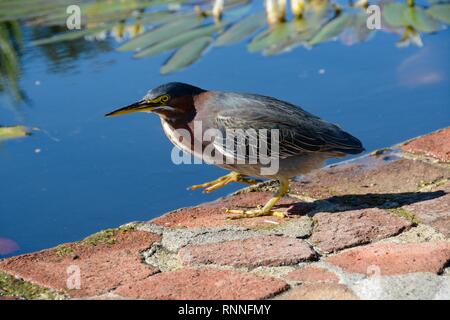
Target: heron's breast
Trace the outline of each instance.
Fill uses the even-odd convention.
[[[194,141],[194,137],[191,136],[191,132],[187,129],[180,128],[176,129],[168,123],[161,118],[162,127],[164,132],[168,138],[176,147],[185,152],[192,154],[198,158],[202,159],[202,148],[198,148],[201,150],[196,150],[193,146]],[[180,137],[184,137],[181,140]]]

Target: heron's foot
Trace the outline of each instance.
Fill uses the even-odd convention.
[[[232,182],[236,182],[250,184],[255,184],[261,181],[250,178],[246,176],[236,172],[230,172],[230,173],[215,180],[201,184],[191,186],[189,189],[191,190],[195,190],[199,189],[204,188],[204,193],[209,193],[214,191],[227,185]]]
[[[233,214],[239,214],[236,216],[232,216],[227,218],[227,219],[232,220],[234,220],[246,218],[251,218],[265,216],[273,216],[281,219],[287,217],[286,213],[281,211],[276,211],[269,209],[264,209],[264,208],[260,206],[256,208],[248,210],[234,210],[226,209],[226,213]]]

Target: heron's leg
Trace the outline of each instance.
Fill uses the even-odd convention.
[[[250,178],[237,172],[230,172],[230,173],[215,180],[201,184],[191,186],[189,189],[194,190],[202,188],[205,188],[204,192],[209,193],[225,186],[232,182],[237,182],[249,184],[255,184],[261,181]]]
[[[259,207],[255,209],[245,210],[226,210],[227,213],[236,213],[240,215],[234,216],[228,218],[233,220],[235,219],[248,218],[262,216],[275,216],[280,218],[284,218],[286,216],[284,212],[276,211],[272,210],[273,206],[277,204],[288,192],[289,188],[289,179],[279,179],[280,184],[279,188],[276,193],[263,207]]]

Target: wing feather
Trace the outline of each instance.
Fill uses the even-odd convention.
[[[362,152],[364,148],[359,140],[335,125],[325,121],[316,116],[311,114],[296,106],[270,97],[248,94],[223,93],[217,95],[216,102],[227,106],[219,110],[214,121],[216,128],[221,131],[224,139],[215,143],[224,146],[231,142],[226,130],[244,130],[253,129],[257,132],[262,129],[272,130],[277,128],[279,135],[279,155],[280,159],[309,152],[321,152],[355,154]],[[249,144],[249,139],[243,139],[246,148],[256,148]],[[268,134],[268,149],[272,150],[272,143]],[[243,156],[235,154],[236,157]]]

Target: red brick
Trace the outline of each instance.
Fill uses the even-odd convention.
[[[121,296],[142,299],[159,299],[182,300],[202,300],[206,299],[215,300],[248,299],[264,299],[269,298],[290,288],[284,281],[269,277],[263,277],[248,273],[244,273],[232,270],[224,270],[204,268],[198,269],[187,268],[174,271],[157,274],[146,279],[138,281],[119,287],[115,292]]]
[[[390,198],[392,193],[399,193],[414,192],[419,190],[423,184],[446,178],[450,178],[450,170],[437,166],[426,163],[422,161],[399,158],[391,154],[381,154],[383,155],[365,157],[346,163],[322,169],[311,173],[302,177],[298,181],[291,184],[291,193],[304,194],[317,199],[323,199],[332,197],[343,196],[340,200],[345,201],[353,200],[357,202],[358,199],[353,199],[347,195],[361,195],[353,198],[360,198],[359,204],[363,204],[372,200],[373,196],[366,194],[383,194]]]
[[[118,231],[113,241],[106,243],[99,243],[95,245],[85,242],[64,244],[64,247],[58,247],[31,254],[22,255],[4,260],[0,262],[0,269],[25,280],[45,287],[52,288],[73,297],[81,297],[97,295],[112,289],[125,282],[143,279],[157,272],[156,268],[148,266],[141,262],[140,252],[148,248],[156,241],[160,241],[160,235],[139,231]],[[67,289],[67,278],[74,273],[67,273],[68,266],[75,266],[80,268],[81,284],[81,289]]]
[[[184,265],[207,264],[227,265],[237,267],[246,267],[273,266],[292,265],[315,258],[316,254],[307,243],[303,240],[290,237],[268,236],[264,236],[243,240],[239,240],[213,244],[201,245],[192,245],[181,249],[179,255]]]
[[[376,208],[371,209],[357,210],[332,213],[326,212],[317,214],[314,218],[316,222],[314,230],[310,240],[324,252],[335,252],[342,249],[368,243],[372,241],[395,235],[411,227],[412,223],[406,219]]]
[[[279,223],[283,221],[278,218],[268,216],[248,219],[230,220],[226,218],[232,216],[224,211],[227,209],[247,209],[256,207],[258,205],[265,204],[274,194],[270,192],[251,192],[224,198],[214,202],[203,204],[197,207],[186,208],[172,212],[152,220],[150,222],[161,226],[177,228],[178,227],[186,227],[190,228],[199,227],[216,227],[230,225],[235,225],[250,228],[260,228],[274,225],[265,222],[270,221]],[[274,209],[278,211],[285,211],[290,214],[298,215],[306,212],[309,208],[308,204],[304,204],[298,200],[286,196]]]
[[[419,202],[404,206],[403,208],[408,211],[418,219],[421,223],[427,224],[431,226],[443,234],[448,238],[450,238],[450,193],[447,193],[441,196],[430,200]]]
[[[293,289],[287,297],[286,299],[293,300],[357,300],[358,298],[349,288],[342,284],[332,283],[307,283]]]
[[[371,275],[374,267],[379,268],[381,275],[394,275],[417,272],[424,272],[441,273],[446,265],[450,260],[450,242],[428,242],[426,243],[406,243],[402,244],[396,243],[378,243],[349,250],[326,258],[326,261],[335,265],[349,272]]]
[[[287,279],[295,281],[306,282],[327,282],[338,283],[339,279],[337,275],[330,271],[320,267],[314,266],[307,266],[300,269],[295,270],[287,274]]]
[[[438,131],[418,138],[406,143],[401,147],[403,151],[412,153],[422,155],[433,157],[438,159],[442,162],[450,162],[450,127],[443,129]]]

